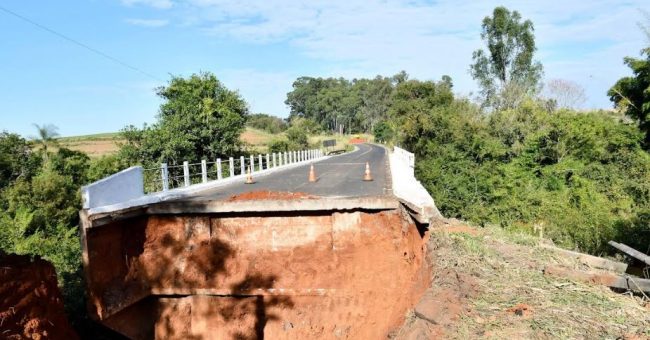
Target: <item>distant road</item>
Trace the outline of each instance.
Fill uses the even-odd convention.
[[[315,162],[314,164],[317,182],[308,182],[309,164],[289,169],[277,171],[267,175],[253,176],[256,183],[252,184],[244,184],[244,179],[240,182],[204,191],[191,198],[191,200],[218,200],[227,199],[231,196],[253,191],[301,192],[316,196],[333,197],[356,197],[386,195],[388,186],[387,175],[386,150],[379,146],[368,144],[359,144],[356,151],[346,154],[335,156],[325,160]],[[373,181],[369,182],[363,181],[366,161],[370,166]]]

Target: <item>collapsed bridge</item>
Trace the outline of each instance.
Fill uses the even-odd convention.
[[[172,338],[219,339],[228,338],[382,338],[403,323],[406,311],[412,307],[429,284],[430,274],[425,262],[426,227],[430,220],[440,216],[431,198],[413,176],[413,155],[399,148],[389,154],[382,146],[362,144],[354,151],[343,155],[328,157],[316,152],[306,152],[287,163],[270,165],[252,174],[255,184],[245,184],[246,174],[153,194],[143,194],[142,168],[131,168],[84,188],[85,205],[81,212],[83,257],[91,313],[98,321],[131,339]],[[366,162],[373,177],[373,181],[363,181]],[[308,174],[311,163],[315,170],[315,181],[310,183]]]

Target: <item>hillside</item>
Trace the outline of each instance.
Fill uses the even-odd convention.
[[[585,265],[539,245],[550,242],[528,235],[508,232],[496,227],[480,228],[470,227],[459,221],[453,220],[432,230],[429,242],[429,260],[432,264],[434,276],[430,290],[408,318],[396,338],[421,339],[435,337],[458,339],[478,338],[505,339],[541,339],[560,338],[583,339],[591,338],[614,339],[646,339],[650,337],[650,301],[644,296],[627,293],[617,293],[608,288],[545,275],[542,270],[549,266],[561,266],[572,270],[585,269]]]

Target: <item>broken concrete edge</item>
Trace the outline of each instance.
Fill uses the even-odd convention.
[[[210,190],[234,183],[234,182],[245,179],[246,175],[241,174],[223,179],[197,184],[187,187],[178,188],[166,191],[149,194],[144,194],[142,190],[138,190],[139,194],[131,193],[127,195],[123,195],[117,190],[106,190],[95,192],[96,188],[112,187],[111,186],[122,188],[125,192],[129,191],[123,187],[128,185],[134,188],[142,189],[142,168],[138,166],[128,169],[86,186],[82,190],[84,198],[84,203],[83,208],[88,210],[88,215],[118,211],[133,207],[143,206],[166,201],[177,200],[193,196],[201,192]],[[263,177],[277,172],[312,163],[316,163],[336,156],[322,156],[316,159],[308,160],[303,161],[267,169],[253,173],[255,177]],[[111,180],[111,178],[132,169],[135,171],[139,170],[140,176],[140,181],[136,183],[137,179],[129,178],[125,181],[126,177],[119,176]],[[101,196],[104,192],[111,197],[96,202],[105,203],[98,205],[85,203],[95,200],[94,196]]]
[[[407,207],[415,212],[414,216],[420,223],[427,223],[432,219],[442,219],[443,217],[436,206],[434,200],[414,174],[414,155],[407,151],[396,146],[394,151],[388,154],[390,169],[390,175],[393,195],[402,201]]]
[[[110,205],[139,198],[144,195],[143,182],[143,168],[140,166],[135,166],[126,169],[102,179],[81,188],[82,203],[83,209],[94,207]]]
[[[400,202],[390,196],[369,196],[365,197],[341,197],[333,198],[329,197],[286,200],[247,200],[229,201],[225,200],[209,201],[178,200],[169,202],[157,202],[146,205],[140,205],[103,213],[92,213],[83,209],[80,214],[82,229],[87,229],[102,226],[117,220],[146,215],[183,214],[196,214],[200,213],[215,214],[243,213],[296,212],[315,212],[338,211],[367,210],[393,210],[399,208]]]

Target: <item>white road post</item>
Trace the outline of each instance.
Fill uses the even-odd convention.
[[[283,165],[285,165],[289,162],[287,162],[287,156],[288,158],[286,150],[283,154],[283,158],[284,160]]]
[[[240,163],[241,173],[239,174],[244,175],[245,175],[245,160],[244,156],[241,156],[240,159]]]
[[[222,165],[220,157],[219,159],[218,157],[216,162],[217,166],[217,179],[220,180],[222,179]]]
[[[230,177],[234,177],[234,159],[233,157],[229,157],[229,167]]]
[[[201,165],[202,179],[202,183],[207,183],[208,179],[207,178],[207,165],[206,160],[201,160]]]
[[[261,154],[258,155],[259,165],[259,171],[262,171],[263,169],[263,159]]]
[[[270,156],[267,152],[266,157],[266,167],[268,170],[271,166],[270,161]]]
[[[184,161],[183,164],[184,185],[186,187],[188,187],[190,185],[190,181],[189,166],[188,161]]]
[[[255,158],[252,154],[250,157],[250,164],[249,164],[251,175],[254,171],[255,173]]]
[[[272,153],[272,164],[274,168],[277,166],[276,159],[276,153],[274,153],[276,152]]]
[[[161,172],[162,186],[162,190],[164,191],[168,191],[169,189],[168,170],[168,168],[167,163],[161,163]]]

